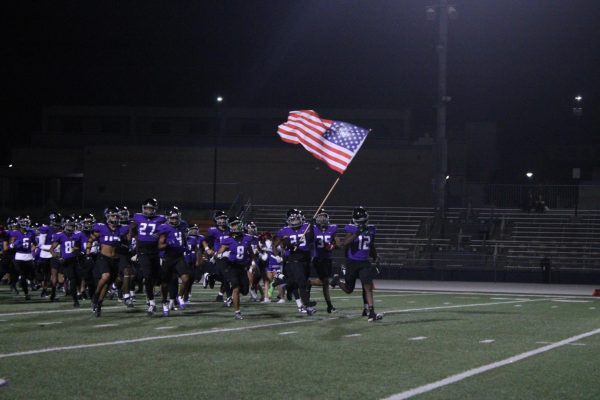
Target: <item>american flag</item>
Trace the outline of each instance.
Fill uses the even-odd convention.
[[[278,126],[278,134],[284,142],[295,144],[300,144],[318,159],[322,160],[332,169],[340,173],[344,172],[366,139],[369,130],[345,122],[323,119],[313,110],[290,111],[287,122]]]

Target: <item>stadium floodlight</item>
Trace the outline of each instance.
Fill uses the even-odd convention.
[[[222,103],[224,99],[222,96],[217,96],[216,100],[217,102],[218,103]]]
[[[526,177],[530,179],[533,178],[534,173],[529,171],[525,173]]]

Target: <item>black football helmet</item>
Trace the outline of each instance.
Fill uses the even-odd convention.
[[[287,211],[287,217],[286,221],[289,227],[295,228],[300,227],[303,223],[304,219],[302,213],[303,212],[297,209],[293,208]]]
[[[121,206],[119,209],[119,213],[120,223],[123,224],[129,224],[131,221],[131,215],[129,210],[127,206]]]
[[[199,228],[197,224],[191,224],[187,229],[187,235],[190,236],[198,236],[199,234]]]
[[[57,212],[51,212],[48,217],[50,226],[56,229],[61,228],[62,226],[63,218],[61,214]]]
[[[29,215],[23,215],[17,217],[17,221],[20,228],[25,229],[29,228],[31,225],[31,219]]]
[[[242,221],[239,217],[234,216],[228,219],[228,223],[227,223],[230,233],[235,234],[243,234],[244,230],[244,225]]]
[[[316,224],[321,227],[328,227],[330,223],[329,219],[329,215],[326,211],[326,210],[322,208],[317,214],[315,220]]]
[[[168,211],[166,215],[167,220],[170,225],[176,227],[180,225],[181,221],[181,212],[177,206],[172,206]]]
[[[159,206],[158,201],[154,198],[147,198],[142,204],[142,214],[146,217],[151,217],[155,216],[158,210]]]
[[[93,226],[96,222],[96,220],[93,214],[85,214],[81,216],[81,226],[82,230],[87,231],[91,231],[93,227]]]
[[[258,231],[257,225],[253,222],[251,221],[246,224],[246,233],[248,233],[250,235],[257,235]]]
[[[40,223],[36,222],[32,223],[31,228],[36,232],[34,233],[39,234],[39,230],[41,226]]]
[[[353,224],[360,225],[365,225],[367,224],[369,219],[369,215],[367,211],[364,207],[360,206],[354,209],[352,215],[352,220]]]
[[[104,210],[104,214],[106,221],[107,225],[112,225],[114,226],[119,225],[120,221],[119,220],[119,211],[118,207],[114,206],[110,207],[109,207]]]
[[[213,219],[218,227],[226,227],[228,223],[228,219],[227,214],[225,211],[221,210],[217,210],[214,214]]]
[[[76,230],[77,226],[77,222],[76,218],[72,216],[69,216],[64,219],[64,232],[68,234],[74,233]]]
[[[17,218],[9,217],[8,216],[6,223],[7,229],[10,230],[17,230],[19,226]]]

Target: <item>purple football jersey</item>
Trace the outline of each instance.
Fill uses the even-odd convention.
[[[157,244],[158,240],[157,230],[159,226],[165,223],[166,221],[165,217],[161,215],[157,215],[152,217],[146,217],[140,213],[135,213],[133,220],[137,225],[137,244],[138,248],[150,245],[150,247]]]
[[[92,231],[97,233],[99,236],[98,240],[101,245],[105,245],[113,247],[117,247],[121,245],[121,239],[120,230],[121,232],[120,226],[113,230],[109,228],[109,226],[103,223],[98,223],[93,227]]]
[[[197,252],[201,251],[200,247],[203,240],[205,240],[204,235],[187,235],[187,248],[185,254],[185,259],[188,264],[195,264],[197,255],[196,257]]]
[[[331,258],[332,254],[332,250],[330,249],[334,243],[334,238],[337,231],[337,225],[330,225],[323,230],[318,226],[315,225],[313,230],[314,234],[314,249],[313,256],[320,258]]]
[[[77,232],[69,235],[63,232],[59,232],[53,236],[53,241],[58,243],[57,249],[58,248],[61,258],[66,260],[75,257],[81,253],[81,241],[82,236],[81,232]]]
[[[187,247],[185,235],[184,230],[179,227],[175,227],[169,224],[163,224],[158,227],[157,232],[158,236],[166,236],[166,241],[167,247],[161,251],[161,256],[164,250],[164,255],[171,256],[178,256],[183,255]]]
[[[50,258],[52,257],[49,251],[52,241],[53,235],[57,232],[52,226],[46,225],[42,225],[39,230],[38,241],[41,248],[41,252],[40,257],[44,259]]]
[[[36,243],[35,232],[31,229],[27,228],[25,232],[23,232],[20,230],[16,230],[10,231],[9,236],[10,238],[14,238],[13,247],[16,251],[16,253],[25,253],[29,254],[33,251],[33,247]]]
[[[366,231],[359,233],[352,243],[347,247],[346,257],[351,260],[363,261],[369,259],[371,247],[375,239],[376,230],[374,225],[367,225]],[[359,231],[359,227],[354,224],[349,224],[345,226],[345,231],[348,233],[356,233]]]
[[[222,230],[217,227],[210,227],[207,232],[206,238],[208,241],[213,243],[213,249],[215,252],[219,249],[222,242],[226,238],[228,238],[230,234],[229,229]]]
[[[80,247],[82,252],[86,252],[85,251],[87,247],[87,243],[90,236],[91,232],[83,231],[81,231],[79,236],[81,241]],[[99,244],[98,240],[96,240],[92,242],[92,243],[90,251],[90,254],[95,254],[99,253]]]
[[[228,260],[233,263],[244,265],[249,265],[250,263],[253,252],[252,246],[255,242],[255,239],[252,235],[244,234],[241,239],[237,239],[233,237],[229,237],[225,238],[221,241],[221,245],[227,246],[229,253]]]
[[[306,252],[310,250],[309,244],[306,242],[306,238],[304,233],[307,232],[308,224],[304,223],[301,227],[297,228],[292,228],[288,226],[281,228],[278,232],[277,236],[281,238],[288,238],[288,242],[292,245],[297,245],[298,251],[302,252]],[[289,249],[286,249],[285,254],[289,256]]]

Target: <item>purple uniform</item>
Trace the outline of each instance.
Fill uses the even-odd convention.
[[[219,250],[223,240],[230,237],[229,229],[222,230],[217,227],[209,227],[206,238],[208,241],[212,241],[213,245],[213,249],[215,252]]]
[[[60,251],[60,257],[65,260],[71,259],[81,254],[82,236],[85,236],[80,232],[76,232],[72,234],[68,235],[64,232],[59,232],[53,236],[52,242],[59,242],[58,247]]]
[[[337,225],[329,225],[323,230],[318,226],[315,225],[313,229],[314,235],[314,249],[313,253],[314,257],[321,258],[332,258],[332,246],[333,248],[335,234],[337,233]]]
[[[113,247],[119,247],[121,244],[121,227],[117,227],[117,228],[113,230],[109,228],[109,226],[103,223],[96,223],[93,228],[92,231],[97,233],[99,235],[98,240],[100,245],[105,245]]]
[[[33,247],[36,243],[36,237],[35,232],[31,229],[27,228],[25,232],[23,232],[20,230],[14,230],[9,233],[10,240],[14,239],[10,246],[15,249],[15,260],[20,261],[33,261],[33,255],[32,253]]]
[[[81,231],[79,237],[81,241],[80,247],[82,252],[84,252],[86,248],[88,240],[91,234],[91,232]],[[92,244],[90,250],[90,254],[94,255],[95,254],[99,253],[99,244],[98,240],[94,240]]]
[[[175,257],[182,256],[185,252],[187,248],[186,239],[184,231],[185,230],[185,226],[181,224],[177,228],[169,224],[162,224],[157,228],[157,232],[158,236],[166,235],[166,242],[167,246],[164,250],[164,256]],[[161,251],[161,256],[163,255],[163,251]]]
[[[297,250],[300,252],[306,252],[310,251],[309,245],[306,241],[306,237],[303,233],[307,232],[308,224],[306,223],[297,229],[292,228],[288,226],[284,227],[280,229],[277,235],[281,238],[288,237],[288,243],[292,245],[297,245]],[[289,254],[289,249],[286,249],[285,254],[287,257]]]
[[[158,235],[157,232],[158,227],[166,222],[165,216],[159,215],[150,217],[147,217],[140,213],[135,213],[133,220],[137,225],[137,249],[145,252],[152,251],[157,252]]]
[[[367,225],[365,231],[359,233],[352,243],[347,247],[346,257],[351,260],[362,261],[368,260],[369,258],[371,247],[375,239],[376,230],[374,225]],[[345,225],[345,231],[350,234],[359,232],[359,226],[352,224]]]
[[[201,244],[206,238],[202,235],[189,235],[187,238],[187,248],[185,253],[185,257],[186,263],[191,264],[189,265],[194,265],[196,261],[197,253],[200,249]]]
[[[221,245],[226,245],[228,249],[229,253],[228,258],[229,262],[236,264],[245,265],[243,266],[249,265],[253,254],[253,245],[256,244],[256,237],[246,234],[241,237],[241,241],[233,237],[227,237],[221,241]]]

